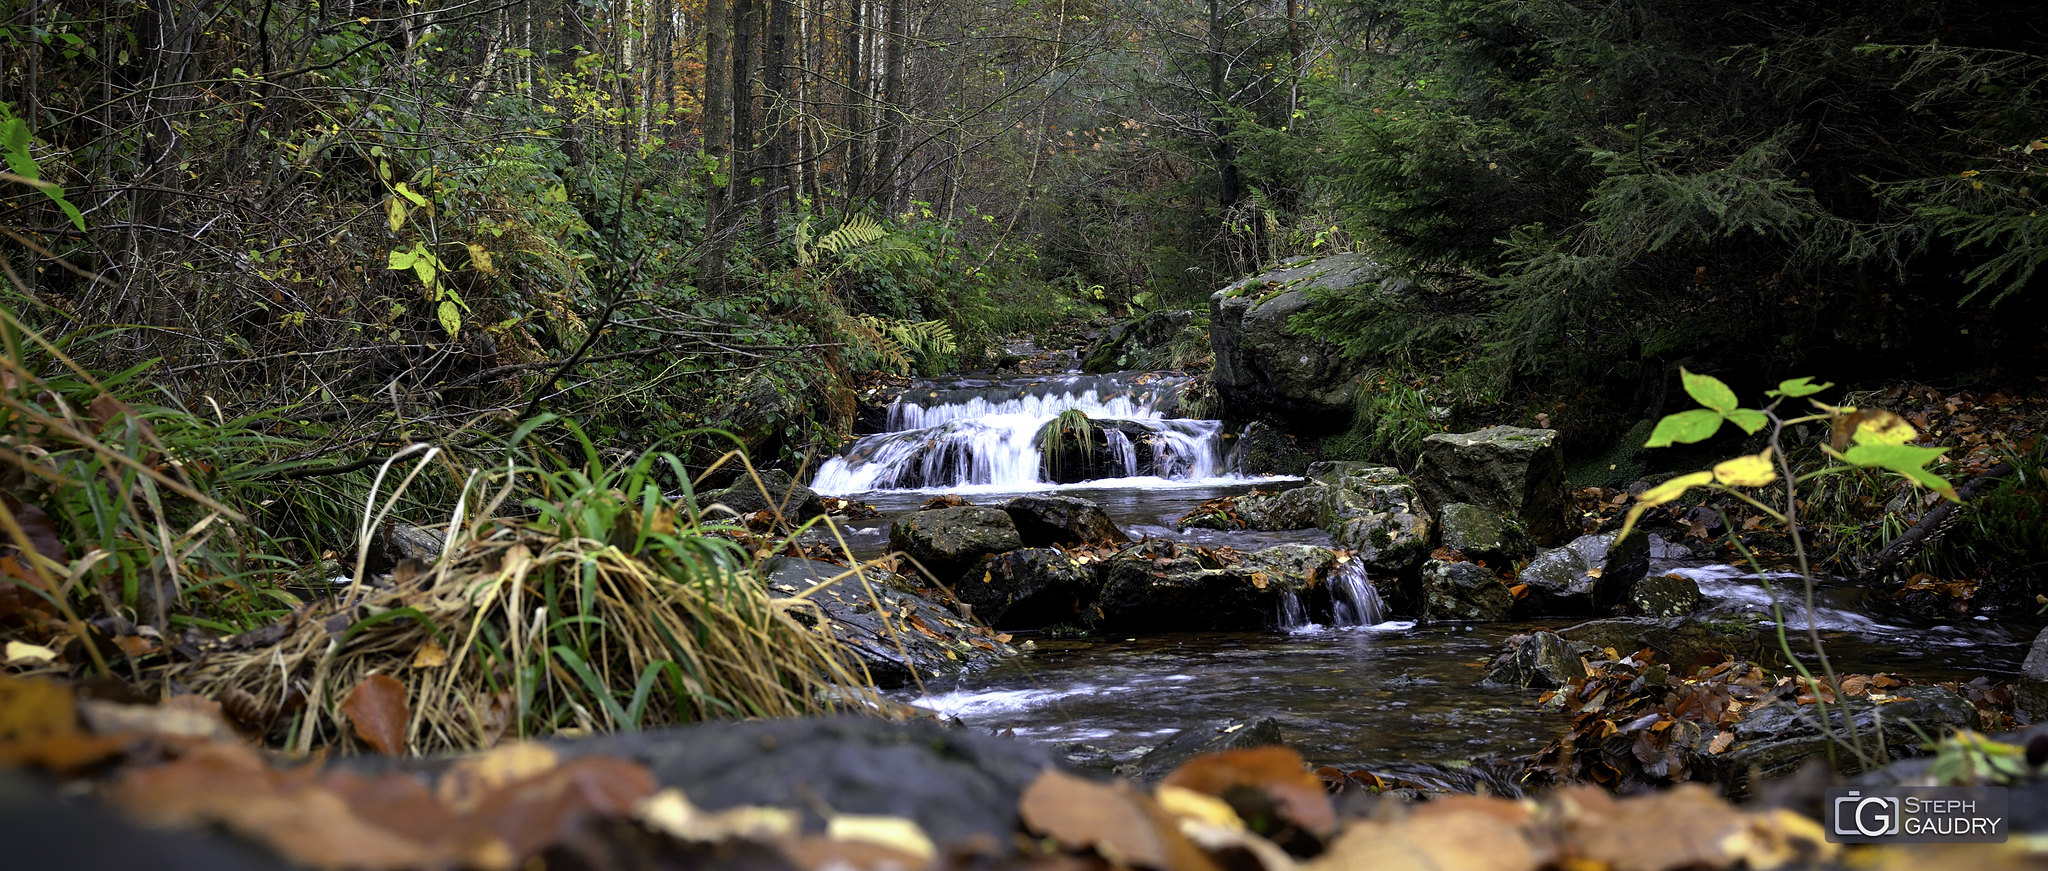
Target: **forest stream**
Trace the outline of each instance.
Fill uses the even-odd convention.
[[[1027,632],[1029,653],[984,670],[930,678],[896,697],[983,730],[1004,731],[1057,746],[1078,764],[1105,767],[1132,761],[1178,729],[1271,716],[1309,760],[1341,767],[1452,763],[1533,752],[1563,729],[1566,717],[1537,706],[1538,692],[1484,682],[1488,666],[1511,635],[1561,628],[1579,620],[1431,624],[1383,611],[1369,584],[1332,583],[1322,599],[1275,610],[1267,632],[1123,634],[1077,640]],[[1299,479],[1236,475],[1223,423],[1176,418],[1172,373],[1123,373],[1115,375],[919,381],[888,407],[888,431],[865,435],[819,469],[813,484],[820,492],[870,502],[883,516],[849,523],[846,536],[857,557],[872,558],[886,551],[890,524],[936,496],[953,495],[989,506],[1022,494],[1052,492],[1096,502],[1128,535],[1246,551],[1289,543],[1332,546],[1326,532],[1181,529],[1176,520],[1208,499],[1292,485]],[[1964,623],[1933,623],[1887,614],[1865,590],[1824,581],[1817,600],[1819,625],[1838,670],[1886,672],[1926,681],[2012,680],[2031,640],[1981,616]],[[1034,434],[1066,408],[1137,424],[1151,450],[1120,444],[1124,475],[1065,484],[1044,482]],[[1697,582],[1704,597],[1700,618],[1769,622],[1770,588],[1747,570],[1689,558],[1681,547],[1661,546],[1650,573],[1679,573]],[[1788,595],[1788,629],[1802,632],[1806,624]],[[1797,591],[1797,575],[1773,574],[1778,591]]]

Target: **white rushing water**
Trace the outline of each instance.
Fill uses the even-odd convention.
[[[887,416],[889,432],[859,438],[843,455],[824,462],[811,486],[821,494],[840,495],[880,490],[1021,490],[1050,488],[1038,442],[1041,430],[1063,411],[1078,410],[1097,424],[1103,447],[1090,476],[1095,487],[1126,481],[1133,487],[1169,482],[1194,483],[1222,480],[1226,474],[1220,422],[1167,417],[1177,400],[1177,382],[1159,378],[1143,384],[1128,376],[1054,378],[1036,382],[913,392],[891,404]]]

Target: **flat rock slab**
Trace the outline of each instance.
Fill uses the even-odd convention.
[[[863,578],[849,575],[810,595],[809,600],[817,604],[832,635],[857,656],[877,686],[894,687],[911,683],[917,676],[956,672],[989,664],[1016,653],[1015,649],[995,638],[988,630],[965,619],[948,607],[908,591],[906,579],[871,568]],[[845,566],[790,557],[777,557],[767,565],[767,579],[775,596],[790,596],[849,571]],[[799,620],[808,612],[798,611]]]

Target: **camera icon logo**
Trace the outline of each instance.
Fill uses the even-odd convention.
[[[1841,836],[1877,837],[1901,834],[1902,816],[1901,800],[1895,796],[1862,796],[1859,791],[1851,790],[1848,794],[1834,799],[1832,825],[1834,834]]]

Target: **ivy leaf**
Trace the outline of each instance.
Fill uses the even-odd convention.
[[[1810,376],[1783,381],[1775,390],[1766,391],[1766,395],[1772,397],[1797,398],[1816,394],[1835,386],[1831,383],[1813,384]]]
[[[1896,473],[1920,485],[1936,491],[1951,501],[1962,501],[1951,483],[1923,467],[1928,463],[1946,452],[1946,447],[1923,447],[1895,444],[1861,443],[1839,455],[1842,460],[1852,465],[1867,468],[1881,468]]]
[[[412,202],[416,206],[423,206],[427,205],[427,201],[425,197],[411,190],[406,182],[399,182],[395,187],[396,192]]]
[[[1693,487],[1714,483],[1715,477],[1713,472],[1702,471],[1670,479],[1646,491],[1638,497],[1637,504],[1632,507],[1626,517],[1624,525],[1616,540],[1625,539],[1642,514],[1649,509],[1676,500]]]
[[[1695,443],[1711,437],[1719,429],[1724,416],[1718,411],[1706,409],[1695,409],[1666,416],[1659,421],[1645,446],[1652,448],[1669,446],[1676,443]]]
[[[1694,374],[1681,367],[1681,375],[1685,390],[1698,402],[1703,406],[1724,413],[1735,409],[1738,401],[1733,391],[1723,382],[1712,376]]]
[[[487,274],[495,274],[492,258],[489,252],[480,245],[473,243],[464,245],[469,252],[472,264],[478,271]]]
[[[1722,412],[1723,417],[1752,436],[1768,424],[1768,417],[1760,411],[1738,408]]]
[[[388,256],[387,269],[395,270],[408,269],[412,268],[419,255],[417,249],[393,249]]]
[[[1742,456],[1717,464],[1713,469],[1713,476],[1720,484],[1736,487],[1760,487],[1777,480],[1777,473],[1771,461],[1772,450],[1767,448],[1759,454]]]
[[[461,324],[461,316],[456,303],[452,300],[443,300],[436,311],[440,324],[451,338],[458,334]]]
[[[402,201],[395,195],[387,199],[387,218],[391,232],[396,232],[401,229],[405,222],[407,215],[406,209]]]

